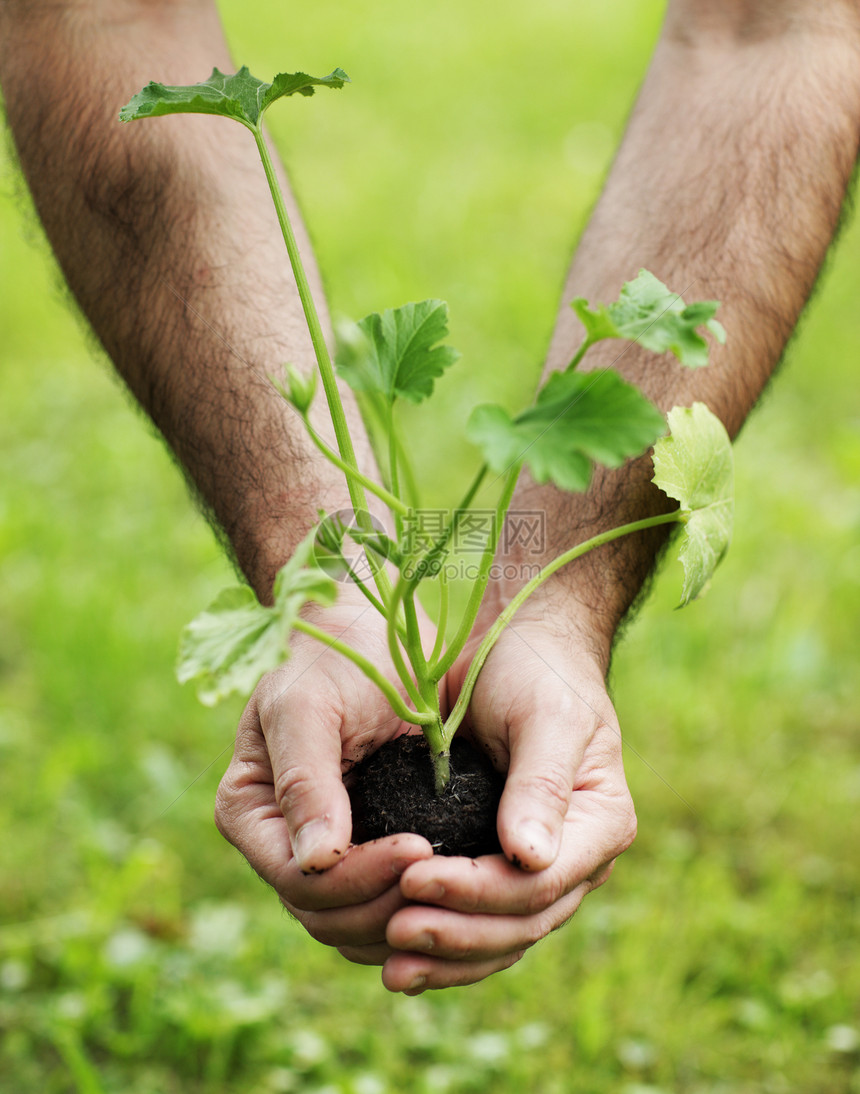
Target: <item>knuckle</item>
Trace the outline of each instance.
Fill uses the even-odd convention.
[[[318,787],[319,783],[318,773],[313,768],[299,765],[280,772],[274,778],[274,793],[276,802],[281,812],[285,815],[295,810],[298,804]]]
[[[516,951],[506,956],[501,965],[498,971],[504,971],[510,968],[524,957],[528,947]]]
[[[614,871],[617,860],[613,859],[602,866],[588,879],[589,885],[589,892],[593,891],[607,882]]]
[[[214,822],[218,831],[224,839],[233,844],[237,818],[236,813],[236,805],[237,795],[235,787],[228,771],[220,782],[216,792],[214,811]]]
[[[529,920],[527,929],[524,940],[526,949],[533,947],[551,932],[553,928],[549,921],[547,911],[533,915]]]
[[[518,789],[528,795],[530,799],[536,799],[545,803],[562,816],[566,813],[569,805],[572,788],[569,781],[561,770],[554,768],[520,777],[517,781]]]
[[[454,941],[450,942],[446,948],[450,957],[458,960],[471,961],[479,957],[483,956],[484,948],[479,945],[475,939],[468,939],[464,937],[459,937]]]
[[[634,805],[631,798],[629,799],[625,811],[624,821],[619,842],[619,854],[628,849],[634,841],[636,837],[638,829],[638,821]]]
[[[554,914],[550,907],[532,917],[527,937],[529,948],[535,945],[561,926],[570,916],[566,915],[560,920],[558,914]]]
[[[563,894],[563,883],[561,877],[546,876],[551,871],[543,871],[541,875],[537,876],[533,887],[527,900],[526,913],[531,916],[540,917],[547,912]]]
[[[324,921],[320,921],[318,916],[308,916],[303,925],[308,934],[316,941],[322,945],[335,948],[346,943],[343,934],[334,930]]]

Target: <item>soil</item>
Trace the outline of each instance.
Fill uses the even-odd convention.
[[[424,836],[432,845],[437,854],[470,856],[497,853],[501,850],[496,831],[496,814],[504,783],[503,778],[493,769],[488,760],[465,739],[455,737],[451,749],[451,779],[441,795],[436,795],[432,762],[426,741],[419,735],[408,735],[387,742],[353,769],[349,778],[353,818],[353,842],[359,843],[401,832],[412,832]]]

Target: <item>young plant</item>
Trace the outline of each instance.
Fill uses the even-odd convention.
[[[263,132],[263,114],[277,99],[298,94],[311,96],[317,87],[341,88],[349,79],[340,68],[320,79],[301,73],[278,75],[271,84],[255,79],[245,66],[232,76],[214,70],[207,81],[182,88],[150,83],[121,110],[122,121],[180,113],[210,113],[234,119],[250,130],[262,160],[312,341],[337,444],[335,451],[316,433],[308,417],[317,384],[286,365],[286,383],[275,383],[280,393],[296,411],[314,444],[345,476],[353,511],[321,518],[276,577],[273,606],[262,606],[248,587],[228,588],[184,630],[177,669],[180,681],[196,680],[201,701],[211,704],[233,692],[249,694],[261,676],[289,656],[290,634],[303,632],[347,657],[381,689],[398,718],[420,727],[429,745],[437,794],[448,784],[450,744],[464,717],[479,673],[498,638],[527,597],[556,571],[601,544],[655,525],[678,524],[685,577],[682,605],[700,595],[729,545],[732,521],[732,453],[725,429],[703,403],[671,410],[667,420],[641,392],[611,369],[583,373],[577,369],[590,347],[609,338],[636,342],[658,353],[672,351],[681,363],[694,369],[707,363],[708,347],[703,330],[724,341],[715,301],[688,304],[645,270],[624,286],[617,302],[593,307],[581,298],[571,304],[585,328],[585,339],[567,369],[551,374],[531,406],[514,416],[498,405],[477,406],[468,421],[467,436],[482,454],[482,464],[452,514],[429,543],[418,532],[419,506],[407,448],[398,430],[398,402],[421,403],[459,355],[447,345],[447,304],[429,299],[369,316],[341,332],[336,372],[357,394],[373,436],[382,482],[367,477],[358,467],[330,357]],[[458,698],[446,717],[440,706],[439,683],[460,655],[475,624],[514,489],[524,466],[535,480],[572,491],[585,491],[596,463],[613,469],[654,446],[654,482],[680,505],[674,511],[619,526],[570,548],[535,575],[500,614],[477,648]],[[332,569],[353,581],[386,623],[390,653],[403,692],[361,653],[300,615],[306,603],[333,604],[338,589]],[[447,645],[448,587],[445,569],[456,533],[488,476],[501,481],[490,527],[466,605]],[[424,582],[439,582],[438,634],[431,654],[425,657],[418,630],[417,597]],[[392,536],[368,512],[368,492],[386,504],[393,517]],[[361,568],[347,558],[349,539],[361,556]]]

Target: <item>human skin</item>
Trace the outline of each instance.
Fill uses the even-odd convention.
[[[213,66],[232,67],[210,0],[43,3],[6,0],[0,6],[0,73],[10,125],[43,222],[70,286],[129,387],[161,429],[261,599],[270,599],[273,576],[322,508],[348,505],[343,481],[316,452],[265,378],[287,359],[310,371],[314,359],[290,277],[274,273],[263,296],[255,269],[285,269],[265,186],[241,129],[210,118],[171,118],[138,128],[115,125],[116,108],[155,74],[166,82],[193,83]],[[566,920],[634,837],[635,816],[623,773],[620,731],[604,685],[614,633],[646,578],[663,541],[657,532],[602,548],[552,579],[515,618],[483,669],[471,703],[468,730],[508,774],[498,826],[504,854],[471,862],[433,857],[427,841],[408,835],[350,848],[350,818],[340,771],[372,739],[378,743],[403,730],[375,688],[352,666],[297,635],[292,661],[262,681],[241,720],[233,759],[219,790],[215,821],[311,934],[355,961],[382,965],[386,987],[407,993],[476,981],[515,962],[531,944]],[[636,348],[596,347],[588,367],[614,365],[664,407],[703,398],[736,433],[782,353],[832,238],[858,147],[860,30],[854,3],[708,3],[686,0],[670,4],[663,33],[609,180],[577,252],[563,299],[610,300],[641,265],[696,298],[720,298],[730,338],[707,371],[692,373]],[[656,512],[669,503],[651,487],[648,458],[597,475],[587,496],[571,496],[522,480],[514,506],[547,511],[547,558],[607,527]],[[385,662],[384,633],[367,603],[345,588],[335,609],[310,611],[323,626]],[[581,336],[572,313],[563,305],[547,368],[566,365]],[[470,649],[516,591],[515,582],[490,588]],[[362,465],[372,465],[353,403],[343,394]],[[463,683],[463,658],[446,681],[451,699]],[[42,96],[32,102],[30,73],[43,72]],[[299,241],[318,287],[305,237]]]
[[[856,3],[703,2],[680,0],[669,4],[663,30],[612,170],[573,260],[546,369],[565,367],[583,336],[569,302],[575,295],[608,302],[643,265],[693,299],[718,299],[728,335],[726,347],[715,346],[707,370],[685,370],[672,358],[610,341],[591,349],[584,368],[614,367],[664,409],[704,400],[735,436],[771,375],[811,291],[836,227],[860,146],[860,6]],[[519,801],[529,801],[534,822],[545,830],[547,868],[535,874],[515,870],[502,857],[481,859],[476,866],[438,857],[411,866],[400,881],[403,894],[417,902],[392,916],[386,938],[398,951],[387,959],[383,978],[389,988],[413,993],[468,980],[468,961],[482,974],[505,966],[574,912],[584,895],[607,878],[613,860],[631,841],[636,822],[624,779],[620,730],[603,685],[617,628],[643,586],[666,537],[658,530],[614,542],[588,554],[550,579],[519,611],[482,669],[471,703],[471,731],[509,773],[498,821],[502,845],[510,855],[521,816]],[[506,574],[520,562],[545,562],[602,530],[663,511],[673,504],[651,484],[651,459],[647,456],[616,471],[598,470],[588,494],[575,496],[522,478],[511,509],[546,511],[545,557],[509,555],[498,570]],[[519,589],[519,582],[500,582],[490,588],[476,630],[476,640]],[[457,696],[474,642],[448,677],[449,699]],[[463,931],[461,917],[469,912],[471,930]]]

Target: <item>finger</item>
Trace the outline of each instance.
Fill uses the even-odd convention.
[[[469,913],[532,915],[542,912],[585,881],[591,880],[631,844],[635,831],[635,816],[628,795],[608,798],[594,792],[578,791],[574,797],[576,805],[565,823],[561,854],[550,868],[532,873],[518,869],[500,855],[482,857],[475,860],[437,857],[416,863],[405,870],[400,883],[401,892],[409,900]]]
[[[530,915],[539,913],[563,896],[566,888],[566,878],[558,863],[548,870],[535,873],[524,872],[510,863],[501,854],[472,860],[452,858],[437,862],[417,863],[405,871],[400,883],[401,892],[408,900],[421,904],[433,905],[461,913],[500,915]]]
[[[258,874],[275,889],[286,902],[304,910],[316,910],[366,902],[392,887],[406,868],[415,862],[432,856],[432,846],[419,835],[403,834],[351,848],[330,871],[320,875],[305,875],[294,858],[285,818],[275,802],[273,777],[265,741],[250,707],[240,724],[234,755],[218,790],[215,814],[216,823],[223,836],[239,850]]]
[[[345,946],[338,948],[338,952],[346,959],[355,964],[381,966],[394,953],[386,943],[372,945],[356,947]]]
[[[388,925],[386,939],[393,950],[420,953],[444,960],[470,963],[491,961],[509,954],[523,952],[570,919],[593,886],[588,880],[544,911],[530,916],[504,915],[462,914],[428,906],[410,905],[394,913]]]
[[[382,978],[383,985],[390,991],[403,993],[410,996],[420,995],[423,991],[475,984],[489,976],[512,966],[522,957],[524,953],[516,953],[481,962],[450,962],[409,953],[396,953],[387,959],[383,967]]]
[[[351,836],[351,814],[348,794],[343,784],[341,770],[342,752],[341,733],[343,713],[341,697],[328,678],[310,668],[297,678],[276,672],[267,680],[266,693],[259,703],[259,722],[267,745],[273,773],[274,798],[286,822],[293,853],[301,870],[317,873],[331,868],[347,850]]]
[[[554,862],[560,850],[563,829],[577,772],[580,768],[585,750],[595,728],[595,715],[573,690],[564,687],[553,690],[552,701],[546,703],[546,695],[527,706],[522,717],[512,716],[509,725],[510,762],[497,820],[500,843],[509,860],[526,871],[542,871]]]
[[[253,696],[240,720],[232,759],[218,787],[214,817],[216,825],[222,836],[239,851],[262,878],[280,892],[283,885],[283,872],[294,858],[285,821],[274,799],[273,778],[268,754],[256,714],[256,703]]]
[[[305,875],[295,863],[287,864],[282,871],[279,891],[292,906],[303,911],[314,912],[365,904],[391,889],[399,896],[398,881],[406,869],[417,862],[432,857],[433,851],[429,842],[421,836],[405,833],[363,844],[351,846],[336,866],[320,875]]]
[[[364,903],[312,912],[302,910],[283,901],[286,907],[316,941],[332,947],[362,947],[385,944],[387,924],[395,913],[406,906],[406,902],[395,885],[374,899]]]

